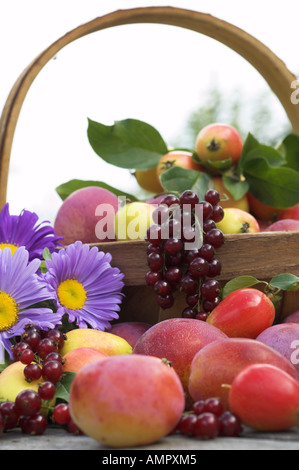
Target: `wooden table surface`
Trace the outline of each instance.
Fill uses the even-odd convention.
[[[128,449],[113,449],[103,446],[90,437],[83,435],[77,436],[70,434],[63,429],[50,426],[42,436],[32,436],[24,434],[19,430],[8,431],[0,436],[0,450],[96,450],[103,451],[103,459],[107,452],[112,455],[120,455],[119,451],[130,450],[130,455],[137,455],[137,460],[142,458],[140,451],[147,451],[149,454],[162,451],[163,454],[170,454],[174,455],[179,451],[184,451],[191,455],[193,450],[195,455],[201,450],[299,450],[299,427],[294,428],[286,432],[272,433],[263,433],[254,431],[250,429],[244,429],[242,436],[235,438],[227,438],[221,437],[211,440],[202,440],[184,437],[177,435],[168,436],[151,445],[147,446]]]

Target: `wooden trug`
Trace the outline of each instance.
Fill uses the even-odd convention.
[[[296,79],[295,75],[289,71],[284,63],[266,46],[243,30],[227,22],[204,13],[166,6],[164,7],[147,7],[116,11],[83,24],[65,34],[37,56],[20,75],[13,86],[5,104],[0,120],[0,209],[6,202],[10,156],[14,134],[21,108],[28,91],[41,70],[60,50],[81,37],[109,28],[128,24],[151,23],[170,25],[191,30],[205,35],[219,41],[234,50],[256,68],[266,81],[282,105],[290,121],[294,133],[299,135],[299,106],[291,102],[292,84]],[[225,236],[225,245],[216,253],[222,263],[221,279],[223,283],[239,275],[252,275],[261,280],[266,280],[283,272],[290,272],[299,276],[299,232],[274,232],[270,233],[230,235]],[[146,257],[146,242],[129,242],[114,242],[97,245],[99,249],[111,252],[114,265],[118,266],[125,274],[125,297],[120,319],[125,320],[137,320],[155,323],[166,318],[180,316],[185,305],[183,296],[179,294],[174,308],[160,312],[155,301],[155,297],[151,289],[145,285],[144,276],[147,270]],[[283,295],[279,316],[284,317],[299,308],[299,292],[288,292]]]

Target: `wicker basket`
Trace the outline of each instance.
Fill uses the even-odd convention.
[[[217,40],[234,50],[249,62],[265,79],[281,103],[290,121],[294,133],[299,135],[299,107],[291,103],[291,84],[296,78],[286,67],[284,63],[264,45],[246,32],[226,22],[207,14],[170,7],[147,7],[125,10],[120,10],[95,19],[72,30],[56,41],[31,62],[19,77],[12,88],[4,107],[0,121],[0,208],[6,203],[6,197],[10,155],[14,134],[19,114],[27,92],[40,71],[64,46],[88,34],[119,25],[142,23],[152,23],[172,25],[195,31]],[[222,275],[218,278],[224,282],[240,275],[251,275],[266,281],[278,273],[289,272],[299,276],[299,232],[269,233],[226,235],[224,246],[216,253],[222,264]],[[173,308],[166,310],[159,309],[151,288],[145,285],[144,276],[147,270],[146,253],[146,243],[142,241],[130,241],[128,242],[111,242],[97,245],[101,250],[111,252],[113,259],[113,264],[119,267],[125,274],[125,297],[120,315],[121,321],[144,321],[152,324],[167,318],[181,316],[182,309],[186,306],[184,297],[179,292]],[[286,292],[283,297],[278,315],[284,317],[299,308],[299,292]]]

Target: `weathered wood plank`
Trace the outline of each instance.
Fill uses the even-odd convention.
[[[148,451],[177,451],[181,450],[190,451],[215,450],[299,450],[299,429],[295,428],[291,430],[277,433],[260,433],[248,429],[243,432],[242,436],[235,438],[227,438],[221,437],[211,440],[201,440],[194,438],[189,438],[178,435],[168,436],[151,445],[128,449],[132,452],[145,450]],[[24,434],[18,430],[14,430],[3,434],[0,438],[0,449],[3,450],[96,450],[101,451],[108,450],[113,455],[119,455],[119,449],[113,449],[103,446],[88,436],[75,436],[60,428],[53,428],[49,427],[43,436],[32,436]]]

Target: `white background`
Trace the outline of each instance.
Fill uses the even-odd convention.
[[[160,25],[132,25],[119,27],[92,34],[69,45],[44,67],[29,90],[22,108],[13,142],[7,199],[12,213],[18,213],[24,208],[37,212],[41,219],[53,222],[61,201],[55,191],[55,187],[73,178],[99,180],[132,193],[137,189],[135,181],[128,171],[112,167],[101,160],[92,150],[87,139],[87,118],[110,125],[116,120],[131,118],[144,120],[158,129],[168,144],[178,139],[191,110],[198,106],[209,84],[216,81],[224,94],[238,87],[248,99],[268,86],[255,70],[242,58],[222,44],[191,31]],[[140,6],[174,6],[208,13],[238,26],[260,40],[282,59],[296,76],[299,69],[298,38],[298,21],[299,5],[297,0],[252,0],[248,2],[237,0],[179,0],[175,1],[93,0],[0,0],[0,110],[4,106],[8,93],[23,70],[40,52],[66,33],[79,25],[112,11]],[[276,114],[278,123],[286,119],[284,111],[278,103]],[[272,100],[277,105],[275,95]]]

